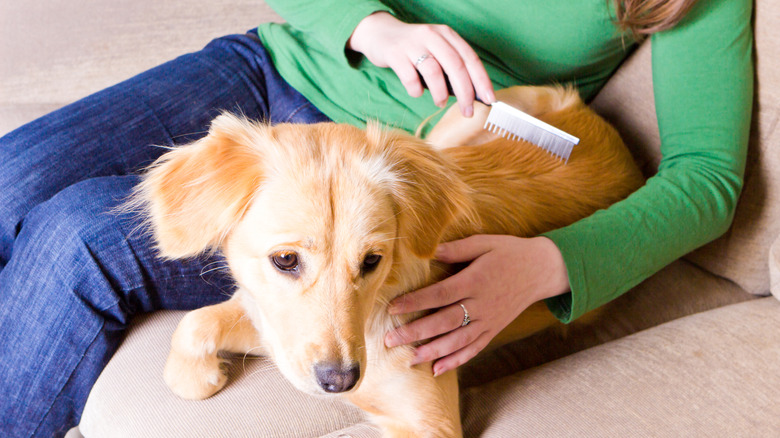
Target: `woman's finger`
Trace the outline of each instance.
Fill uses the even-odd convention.
[[[472,94],[476,91],[476,95],[485,103],[493,103],[495,100],[495,93],[491,82],[484,65],[477,54],[465,39],[464,39],[456,32],[450,28],[445,26],[441,30],[442,35],[457,52],[461,61],[468,74],[469,80],[468,85]]]
[[[447,26],[438,25],[429,27],[433,36],[430,37],[427,44],[432,54],[434,54],[444,73],[444,80],[449,82],[452,92],[456,97],[462,113],[469,117],[473,114],[473,104],[475,96],[474,87],[467,67],[460,52],[451,43],[452,38],[451,34],[457,35],[452,29]],[[469,45],[463,41],[466,46]]]
[[[431,314],[404,325],[388,333],[385,338],[385,345],[389,348],[407,344],[432,338],[454,330],[461,326],[463,318],[463,312],[461,306],[449,306]]]
[[[460,301],[467,298],[474,285],[468,267],[462,271],[441,281],[420,289],[405,294],[391,301],[388,307],[388,313],[394,315],[408,313],[417,311],[441,308]]]
[[[427,52],[416,55],[411,55],[415,57],[410,60],[422,77],[429,91],[434,102],[437,106],[442,107],[447,103],[449,97],[449,93],[443,70],[441,64],[440,55],[435,54],[436,50],[428,50]]]
[[[442,243],[437,247],[435,257],[438,260],[447,263],[460,263],[472,261],[489,252],[495,248],[497,241],[496,237],[500,238],[500,236],[488,235],[473,235],[463,239]]]
[[[408,94],[413,97],[421,97],[424,91],[424,88],[417,70],[413,64],[409,62],[408,58],[404,55],[389,61],[389,66],[395,73],[405,88]]]
[[[427,362],[448,356],[466,347],[472,343],[485,332],[485,325],[478,322],[473,322],[464,327],[460,327],[426,344],[419,346],[415,351],[415,356],[412,361],[411,365]]]
[[[407,293],[391,301],[387,311],[391,314],[400,314],[423,310],[440,308],[467,298],[474,289],[480,286],[480,279],[483,275],[480,271],[470,266],[455,274],[429,286]],[[475,235],[463,239],[442,244],[437,249],[436,258],[446,263],[453,263],[470,262],[491,251],[496,243],[496,238],[501,236],[485,235]]]
[[[434,376],[438,376],[448,371],[455,369],[464,364],[473,358],[487,346],[493,337],[486,331],[479,334],[475,340],[459,350],[436,361],[433,365],[433,370]]]

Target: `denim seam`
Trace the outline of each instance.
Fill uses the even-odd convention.
[[[289,123],[298,113],[302,111],[309,106],[314,107],[310,102],[306,102],[298,107],[289,114],[285,121],[287,123]]]
[[[51,403],[42,417],[40,422],[33,431],[31,436],[35,436],[51,412],[53,406],[62,393],[64,389],[72,379],[76,370],[83,361],[89,351],[94,344],[105,325],[105,320],[102,318],[100,326],[96,331],[94,336],[87,346],[78,362],[73,367],[68,377],[60,388],[56,396],[52,399]],[[83,410],[78,415],[78,420],[80,421]]]

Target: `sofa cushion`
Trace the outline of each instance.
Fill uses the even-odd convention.
[[[181,400],[169,390],[162,379],[162,371],[169,349],[171,336],[184,312],[158,312],[137,320],[117,353],[104,370],[90,393],[79,428],[84,437],[190,437],[197,436],[244,437],[249,436],[314,437],[352,426],[365,420],[362,411],[332,398],[312,397],[296,390],[266,358],[235,356],[228,370],[232,379],[224,389],[208,399],[200,401]]]
[[[630,291],[601,308],[596,318],[584,323],[578,320],[566,326],[551,329],[479,356],[461,367],[460,380],[462,387],[477,386],[516,373],[520,370],[529,369],[595,346],[690,315],[757,298],[747,293],[730,281],[715,276],[685,260],[677,260]]]
[[[166,387],[162,378],[162,370],[172,333],[183,312],[161,312],[136,321],[127,338],[108,365],[92,390],[83,415],[80,429],[86,438],[109,436],[216,436],[215,431],[221,431],[218,436],[317,436],[327,433],[337,436],[367,437],[378,436],[378,430],[366,422],[362,412],[338,401],[307,396],[294,389],[267,359],[237,357],[229,369],[231,380],[221,392],[204,401],[186,401],[176,398]],[[676,318],[751,298],[731,282],[718,278],[683,260],[679,260],[608,306],[597,321],[588,325],[578,323],[568,326],[565,336],[559,331],[549,331],[481,356],[461,369],[460,378],[463,387],[477,386],[514,373]]]
[[[780,139],[778,120],[780,116],[780,35],[775,24],[780,20],[780,3],[773,0],[757,0],[755,24],[756,76],[756,97],[745,182],[732,226],[724,236],[692,253],[687,258],[714,273],[734,281],[751,293],[765,295],[769,293],[769,274],[766,260],[771,243],[780,232],[780,154],[777,149]],[[645,43],[619,70],[593,102],[594,108],[616,125],[647,175],[654,173],[660,159],[660,142],[653,102],[650,47]]]
[[[777,401],[780,390],[780,376],[775,372],[780,356],[780,303],[769,297],[729,306],[683,318],[492,383],[467,390],[462,397],[465,436],[479,436],[483,438],[517,436],[552,437],[613,436],[694,436],[743,437],[776,436],[780,426],[780,405]]]
[[[778,299],[780,299],[780,236],[778,236],[772,245],[768,262],[770,274],[770,285],[771,293]]]

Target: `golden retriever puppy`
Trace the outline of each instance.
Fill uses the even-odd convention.
[[[497,233],[529,236],[574,222],[627,196],[644,181],[616,131],[583,104],[575,91],[559,87],[518,87],[500,91],[498,97],[580,138],[567,165],[527,142],[506,140],[481,129],[489,108],[479,106],[473,119],[463,119],[455,108],[445,115],[426,141],[372,124],[365,130],[335,123],[304,125],[254,123],[228,114],[217,117],[206,137],[165,154],[149,169],[135,194],[135,202],[143,207],[163,258],[187,258],[209,251],[221,250],[239,287],[229,301],[187,313],[175,331],[163,378],[176,395],[189,399],[203,399],[220,390],[226,382],[218,352],[260,352],[271,357],[286,378],[300,390],[312,394],[343,396],[368,413],[388,437],[461,437],[456,376],[452,371],[434,378],[430,363],[410,366],[413,346],[386,348],[383,339],[388,331],[421,315],[389,316],[385,306],[395,297],[440,279],[444,271],[431,260],[438,243],[478,233]],[[542,303],[528,309],[498,337],[502,342],[525,336],[555,323]]]

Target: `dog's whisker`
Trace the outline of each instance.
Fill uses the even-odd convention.
[[[259,358],[263,358],[267,359],[267,358],[263,356],[258,354],[259,355],[250,356],[251,352],[256,350],[260,350],[263,348],[260,346],[255,346],[246,351],[243,355],[242,360],[244,364],[248,358],[252,359]]]
[[[173,150],[177,148],[177,146],[171,146],[159,144],[150,145],[151,147],[164,149],[169,150]]]
[[[268,357],[263,354],[262,349],[263,347],[259,345],[252,347],[245,351],[242,356],[245,360],[247,358],[264,357]]]
[[[242,360],[246,361],[246,360],[250,361],[257,360],[271,360],[267,357],[259,353],[257,354],[248,354],[242,355]]]
[[[228,270],[230,266],[224,265],[226,266],[219,266],[206,270],[205,268],[201,270],[200,275],[202,276],[209,273],[222,270]]]
[[[223,264],[226,266],[227,266],[227,262],[224,260],[217,260],[213,261],[203,266],[206,267],[217,264]]]
[[[233,324],[228,330],[228,333],[230,333],[235,329],[238,324],[244,321],[248,317],[244,314],[242,314]],[[255,348],[260,348],[258,347],[252,347]]]
[[[260,350],[263,348],[260,344],[249,349],[245,352],[245,356],[250,354],[253,351]]]
[[[269,364],[264,365],[259,368],[251,373],[246,377],[251,378],[259,374],[274,370],[274,369],[278,369],[273,363],[269,363]]]
[[[405,238],[401,236],[398,236],[394,237],[388,238],[381,240],[377,241],[377,243],[382,243],[396,241],[404,239]]]
[[[396,219],[396,218],[395,214],[394,216],[389,216],[383,220],[380,221],[376,224],[379,225],[384,225],[384,224]]]
[[[195,135],[203,135],[208,133],[208,131],[206,130],[202,130],[198,131],[195,131],[187,133],[177,134],[179,135],[172,136],[172,139],[178,139],[184,137]]]

